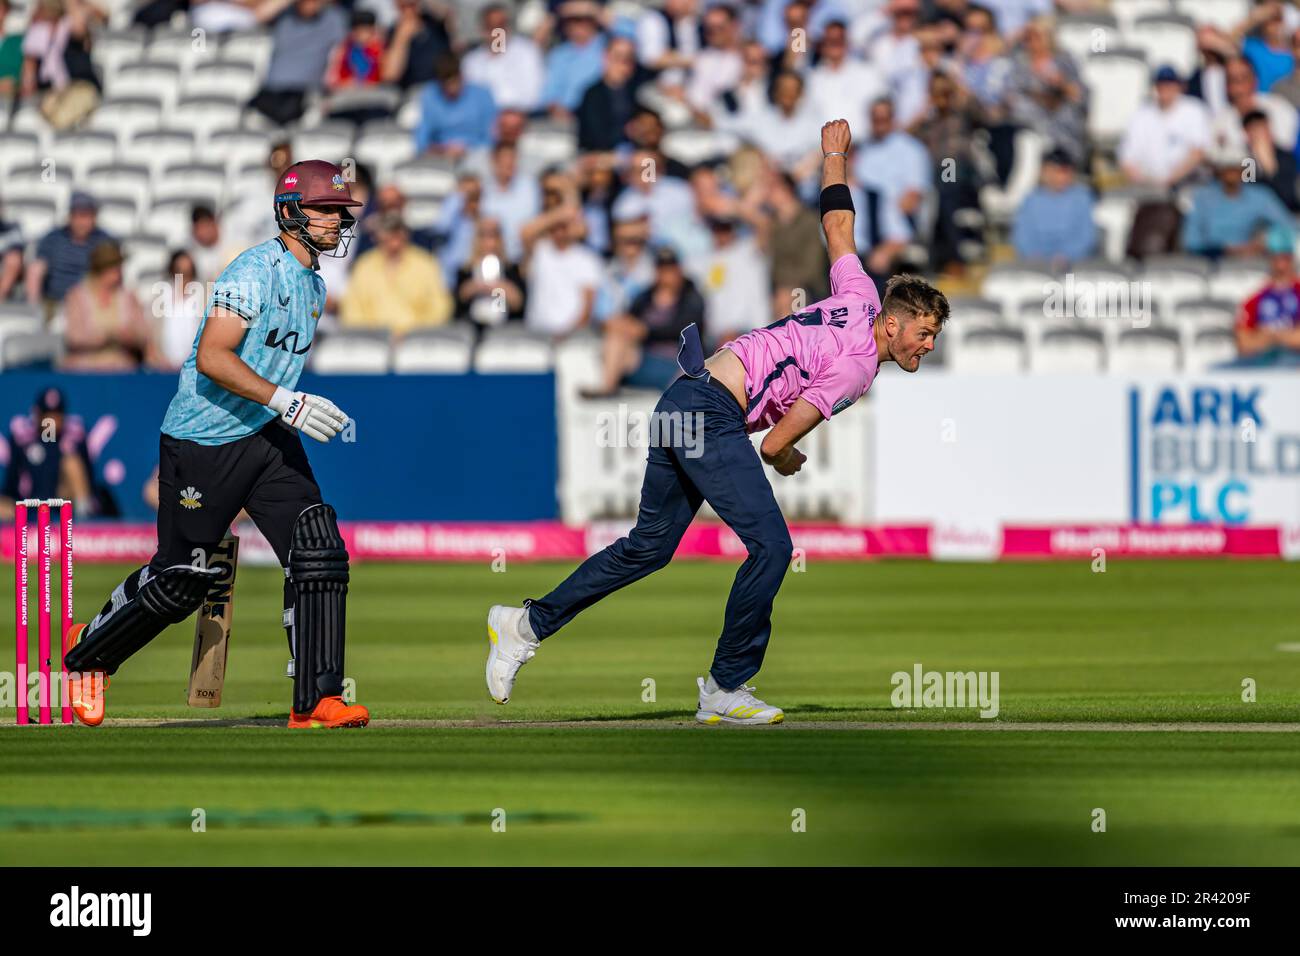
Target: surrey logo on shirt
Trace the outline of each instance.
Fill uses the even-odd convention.
[[[185,508],[189,510],[196,510],[202,507],[200,500],[202,497],[202,493],[196,490],[192,485],[180,491],[180,504]]]

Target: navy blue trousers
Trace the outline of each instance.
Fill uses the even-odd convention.
[[[660,441],[650,449],[636,524],[628,535],[588,559],[546,597],[528,603],[531,627],[540,639],[552,635],[583,610],[614,592],[667,565],[702,502],[706,500],[748,548],[748,556],[737,573],[727,602],[722,632],[710,670],[717,684],[733,690],[759,672],[771,633],[770,611],[792,556],[792,540],[758,455],[746,433],[743,412],[730,392],[704,374],[701,378],[682,377],[668,387],[656,407]],[[672,429],[663,427],[664,421],[685,420],[702,423],[702,430],[685,441],[670,441]]]

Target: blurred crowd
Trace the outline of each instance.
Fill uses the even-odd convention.
[[[323,328],[379,328],[398,335],[459,320],[485,327],[511,323],[556,340],[586,327],[603,330],[604,392],[630,381],[657,384],[670,377],[678,331],[696,321],[715,345],[825,296],[828,270],[816,212],[822,122],[845,116],[855,131],[851,173],[863,265],[880,282],[899,269],[924,270],[959,291],[1002,251],[1061,270],[1101,254],[1094,204],[1105,189],[1143,189],[1124,249],[1132,260],[1182,253],[1210,259],[1259,258],[1270,262],[1269,284],[1242,306],[1237,339],[1244,355],[1280,348],[1300,354],[1300,288],[1294,274],[1300,6],[1276,0],[1251,4],[1235,27],[1198,25],[1196,70],[1151,63],[1150,94],[1116,145],[1089,140],[1089,112],[1108,108],[1091,94],[1081,63],[1059,46],[1053,16],[1109,10],[1105,0],[665,0],[653,3],[550,2],[441,4],[410,0],[149,0],[133,13],[147,27],[184,22],[213,33],[269,29],[273,44],[269,69],[248,107],[276,128],[292,129],[316,98],[336,104],[329,116],[364,123],[394,115],[397,100],[347,94],[390,87],[420,93],[412,135],[418,155],[444,160],[456,183],[432,221],[413,224],[402,189],[359,162],[347,167],[365,207],[347,257],[321,261],[330,294]],[[263,178],[227,208],[194,207],[191,239],[150,287],[123,283],[123,245],[98,226],[93,192],[74,193],[66,222],[34,243],[0,220],[0,299],[23,299],[62,321],[69,369],[176,368],[187,355],[204,303],[189,290],[211,281],[237,252],[272,235],[271,183],[294,158],[287,136],[272,149]],[[0,44],[0,88],[18,100],[36,98],[52,124],[79,123],[96,108],[98,85],[90,54],[105,15],[89,0],[37,0],[23,28]],[[982,208],[982,188],[1008,186],[1022,129],[1042,137],[1039,178],[1000,233]],[[539,124],[577,137],[573,157],[540,167],[521,145]],[[691,157],[691,143],[727,144],[726,151]]]

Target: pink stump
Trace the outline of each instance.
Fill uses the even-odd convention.
[[[27,536],[27,510],[25,502],[16,502],[15,507],[15,620],[16,638],[17,724],[29,724],[27,698],[28,660],[28,642],[27,611],[28,597]]]
[[[39,575],[38,584],[38,649],[39,685],[38,690],[39,724],[51,724],[50,684],[51,664],[51,571],[50,506],[48,502],[41,502],[38,506]]]

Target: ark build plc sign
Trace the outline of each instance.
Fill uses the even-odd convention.
[[[1256,374],[1247,377],[1215,376],[1204,379],[1156,380],[1131,387],[1129,397],[1130,471],[1130,519],[1135,522],[1158,524],[1209,523],[1231,525],[1291,524],[1300,519],[1300,380],[1294,373]]]

